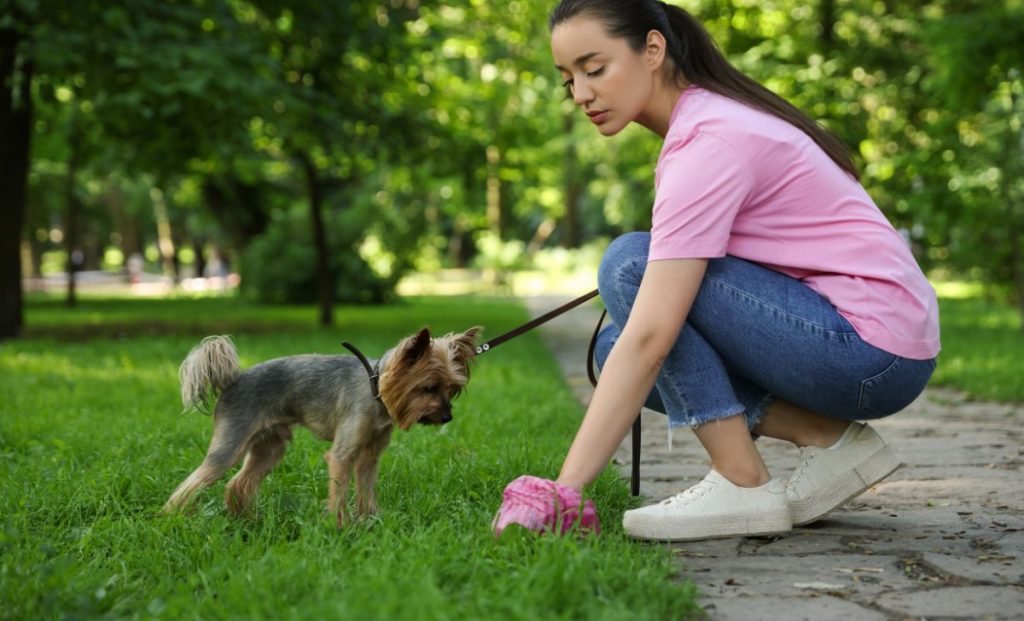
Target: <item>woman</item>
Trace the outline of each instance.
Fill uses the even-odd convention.
[[[890,474],[899,465],[896,456],[871,427],[854,421],[890,416],[915,400],[931,377],[939,347],[937,305],[934,292],[903,241],[860,186],[853,163],[841,143],[805,115],[729,65],[700,24],[682,9],[653,0],[562,0],[550,17],[552,53],[573,98],[603,135],[612,137],[632,122],[640,124],[665,139],[657,164],[651,232],[628,234],[613,241],[602,259],[598,286],[613,323],[598,336],[600,382],[556,482],[524,477],[510,484],[495,524],[499,531],[512,521],[540,531],[578,513],[581,489],[599,476],[643,404],[668,414],[671,427],[690,426],[710,456],[712,470],[701,483],[661,503],[625,512],[623,523],[628,535],[644,539],[673,540],[779,533],[816,520]],[[801,462],[788,481],[772,478],[755,445],[754,436],[780,438],[802,447]],[[538,494],[549,502],[531,506]]]

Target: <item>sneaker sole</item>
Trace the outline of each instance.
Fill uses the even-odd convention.
[[[886,478],[902,465],[890,447],[886,445],[864,460],[859,465],[833,481],[827,489],[807,499],[789,501],[794,526],[802,526],[818,520],[853,498],[861,494],[877,483]]]
[[[792,524],[788,510],[773,514],[760,514],[745,516],[726,516],[707,518],[649,518],[624,516],[623,527],[627,535],[633,538],[657,541],[686,541],[743,536],[756,536],[782,534],[792,530]]]

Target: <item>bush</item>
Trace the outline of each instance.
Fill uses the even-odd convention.
[[[241,289],[244,296],[258,302],[306,304],[317,302],[316,273],[316,251],[308,218],[302,213],[294,212],[271,223],[267,231],[250,243],[241,257]],[[334,301],[342,303],[380,303],[393,298],[396,283],[401,274],[392,274],[387,277],[379,276],[356,251],[363,227],[352,221],[355,217],[333,216],[330,222],[326,223],[329,252],[329,264],[334,280]]]

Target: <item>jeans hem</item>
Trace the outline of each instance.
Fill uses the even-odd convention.
[[[738,415],[744,415],[744,409],[742,405],[738,403],[728,407],[708,413],[697,416],[690,416],[683,420],[674,420],[670,415],[669,420],[669,425],[670,429],[684,426],[695,429],[707,423],[732,417]]]
[[[747,425],[749,430],[753,430],[759,423],[766,411],[777,398],[774,394],[768,393],[752,408],[747,410],[745,414]]]

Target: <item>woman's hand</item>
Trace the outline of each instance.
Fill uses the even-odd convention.
[[[546,479],[525,475],[509,483],[504,490],[502,504],[492,524],[496,536],[500,536],[507,526],[515,524],[535,532],[553,532],[563,535],[578,524],[580,531],[599,534],[600,528],[597,514],[592,500],[583,501],[580,490],[568,487]]]
[[[678,338],[703,278],[707,264],[706,259],[675,259],[650,262],[647,266],[630,316],[609,356],[585,417],[563,464],[557,483],[578,489],[593,481],[601,472],[622,440],[653,387],[664,359]]]

